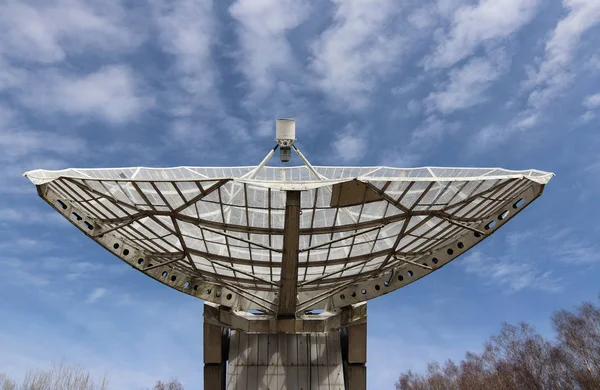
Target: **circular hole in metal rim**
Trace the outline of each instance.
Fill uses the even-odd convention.
[[[488,230],[494,228],[496,225],[496,221],[494,220],[492,221],[490,221],[486,226],[485,224],[485,229]]]
[[[520,199],[516,202],[513,204],[513,208],[517,209],[518,208],[522,206],[525,202],[526,201],[522,198]]]

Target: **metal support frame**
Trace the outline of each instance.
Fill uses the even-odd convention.
[[[366,390],[366,374],[367,340],[366,321],[364,324],[356,325],[346,328],[340,330],[343,363],[344,379],[345,386],[343,390]]]
[[[286,191],[286,204],[284,228],[283,257],[282,255],[281,281],[279,293],[278,314],[280,316],[294,317],[296,312],[298,281],[298,260],[300,217],[300,211],[301,191]]]
[[[219,390],[225,390],[226,372],[226,364],[228,352],[228,348],[229,330],[209,323],[205,321],[204,324],[203,345],[204,351],[204,389]]]
[[[204,389],[217,390],[280,390],[284,389],[339,390],[366,390],[366,304],[342,309],[336,316],[340,318],[339,328],[328,328],[301,333],[293,332],[286,333],[269,331],[249,332],[231,328],[226,323],[215,323],[215,316],[222,317],[229,309],[205,302],[204,312]],[[281,323],[287,323],[291,319],[276,319]]]

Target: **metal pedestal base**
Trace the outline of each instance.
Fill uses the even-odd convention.
[[[227,390],[283,389],[290,390],[294,389],[313,390],[344,390],[344,377],[339,332],[335,331],[325,334],[249,334],[239,331],[231,331],[227,381]]]
[[[366,321],[355,325],[325,333],[249,333],[239,330],[232,330],[204,322],[204,390],[366,390]]]

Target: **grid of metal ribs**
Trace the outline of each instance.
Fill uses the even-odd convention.
[[[279,285],[284,228],[285,192],[234,178],[156,179],[132,178],[130,172],[125,170],[117,177],[60,177],[45,184],[92,219],[98,228],[90,234],[92,238],[111,232],[147,254],[159,266],[167,264],[184,274],[197,275],[217,283],[257,291],[276,291]],[[502,206],[536,183],[526,177],[494,177],[462,180],[411,179],[393,180],[388,177],[361,179],[368,189],[379,196],[377,200],[344,207],[332,206],[333,183],[305,189],[302,193],[301,206],[298,288],[300,292],[328,290],[340,285],[367,279],[381,274],[394,267],[419,264],[419,259],[469,233],[498,212]]]

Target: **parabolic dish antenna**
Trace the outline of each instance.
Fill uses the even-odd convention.
[[[497,168],[444,168],[336,167],[312,166],[295,145],[295,121],[279,120],[277,124],[277,145],[258,166],[234,167],[212,167],[73,169],[58,171],[36,170],[24,173],[36,186],[40,196],[81,231],[135,269],[175,289],[205,301],[205,389],[365,389],[366,370],[366,301],[393,291],[435,272],[489,236],[540,196],[553,174],[536,170],[513,171]],[[266,165],[279,146],[281,161],[288,162],[293,149],[305,165],[278,168]]]

